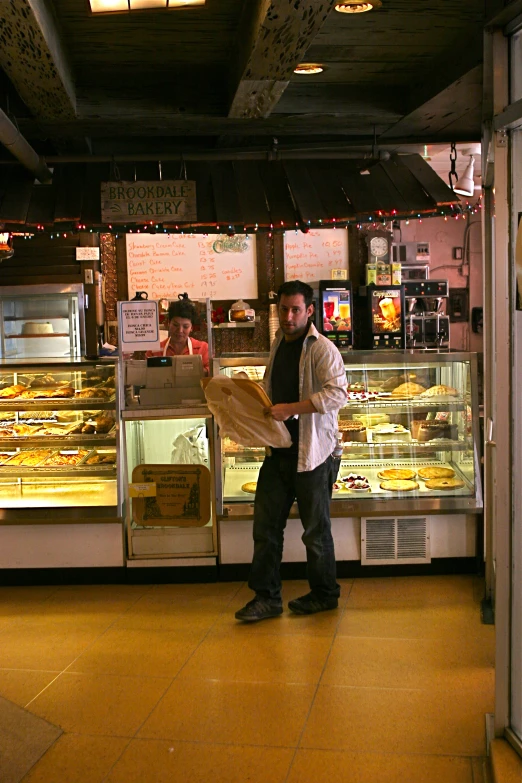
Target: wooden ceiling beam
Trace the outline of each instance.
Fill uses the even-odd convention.
[[[334,0],[250,0],[244,7],[237,38],[237,56],[231,71],[231,101],[228,116],[232,118],[255,118],[268,117],[286,89],[292,73],[331,11]]]
[[[19,95],[36,119],[46,121],[70,120],[76,116],[76,98],[73,77],[54,17],[46,0],[17,0],[13,2],[0,2],[0,65],[8,76]]]

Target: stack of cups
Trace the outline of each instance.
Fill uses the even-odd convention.
[[[279,322],[276,304],[269,304],[269,336],[270,346],[271,346],[275,338],[276,333],[279,327]]]

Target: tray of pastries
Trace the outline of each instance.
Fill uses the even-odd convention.
[[[30,449],[28,450],[22,450],[12,455],[5,461],[2,464],[9,468],[14,467],[36,467],[40,465],[53,454],[53,449]]]
[[[43,467],[51,467],[64,466],[71,467],[79,465],[90,453],[90,449],[84,449],[80,448],[73,450],[63,450],[57,451],[49,455],[42,464]]]
[[[95,450],[90,453],[83,462],[82,465],[88,466],[107,465],[116,465],[117,457],[115,450]]]

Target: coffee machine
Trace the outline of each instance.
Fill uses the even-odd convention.
[[[445,314],[446,303],[449,293],[449,286],[447,280],[410,280],[404,282],[404,289],[406,308],[406,339],[408,348],[425,349],[449,348],[450,336],[449,316]]]

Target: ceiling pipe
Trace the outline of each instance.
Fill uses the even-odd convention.
[[[350,159],[359,160],[363,159],[374,160],[371,151],[334,151],[304,150],[250,151],[229,151],[225,150],[204,152],[163,153],[159,152],[152,154],[88,155],[45,156],[45,162],[52,165],[63,163],[126,163],[168,161],[184,162],[189,161],[221,161],[225,160],[236,161],[262,160],[315,159]],[[390,152],[381,152],[378,159],[387,160],[390,156]],[[0,165],[12,164],[13,161],[0,160]]]
[[[29,171],[33,173],[38,181],[43,184],[49,184],[52,180],[52,173],[49,169],[46,163],[31,146],[22,135],[6,114],[0,108],[0,141],[18,161],[24,165]]]

